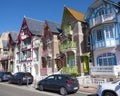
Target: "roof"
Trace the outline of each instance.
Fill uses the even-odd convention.
[[[45,21],[48,25],[49,28],[51,32],[60,33],[62,32],[61,27],[61,25],[57,23],[51,21],[45,20]]]
[[[9,32],[3,32],[0,38],[3,40],[7,40],[8,38],[8,34],[11,32],[7,31]]]
[[[7,40],[2,40],[3,48],[4,49],[8,49],[7,42]]]
[[[11,37],[14,43],[15,41],[16,43],[17,38],[19,33],[17,32],[10,32]]]
[[[38,35],[42,35],[43,28],[44,24],[44,22],[41,22],[41,21],[29,18],[27,18],[25,17],[26,22],[30,32],[33,34]]]
[[[71,14],[75,19],[80,21],[85,22],[84,20],[85,14],[82,13],[70,8],[65,7]]]
[[[90,17],[89,14],[91,14],[91,10],[89,9],[93,9],[99,6],[104,2],[106,2],[110,4],[114,4],[113,5],[118,7],[119,9],[120,7],[119,2],[117,3],[113,2],[115,1],[109,0],[97,0],[92,4],[90,5],[87,11],[86,16],[85,18],[89,18]]]

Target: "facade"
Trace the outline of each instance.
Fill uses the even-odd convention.
[[[85,17],[86,21],[89,25],[89,28],[91,36],[91,46],[92,54],[94,58],[93,59],[94,66],[92,67],[91,68],[91,75],[97,77],[102,77],[106,78],[108,77],[109,79],[118,78],[118,77],[120,70],[120,58],[119,60],[120,54],[120,18],[120,7],[119,3],[116,3],[110,0],[97,0],[89,7]]]
[[[9,71],[8,61],[9,59],[9,52],[7,44],[7,41],[9,32],[6,32],[2,33],[2,34],[0,38],[0,70],[3,71]]]
[[[17,42],[18,32],[10,32],[8,35],[7,43],[8,49],[8,54],[9,58],[8,63],[8,68],[9,70],[7,71],[14,72],[15,70],[15,52],[16,54],[15,50]]]
[[[56,61],[56,55],[59,54],[59,45],[60,41],[59,39],[59,35],[62,31],[61,32],[61,28],[60,24],[57,24],[57,23],[46,20],[44,24],[44,28],[42,36],[42,44],[41,49],[42,47],[41,52],[42,52],[41,59],[41,66],[40,64],[41,68],[40,66],[41,70],[40,68],[41,75],[47,75],[57,72],[59,70],[58,65]]]
[[[84,75],[89,73],[89,61],[88,54],[89,56],[88,36],[87,24],[86,23],[84,20],[84,14],[81,13],[77,11],[70,8],[64,7],[63,17],[62,19],[62,23],[61,27],[62,25],[63,34],[60,35],[61,40],[60,47],[60,53],[56,59],[57,62],[59,62],[59,67],[62,68],[63,68],[63,73],[79,74]]]
[[[43,28],[43,24],[45,23],[37,20],[35,20],[30,18],[24,17],[22,24],[17,40],[18,40],[16,48],[16,60],[15,64],[16,62],[15,69],[16,69],[15,72],[22,71],[27,72],[31,72],[35,79],[39,78],[40,74],[40,67],[41,57],[40,59],[41,55],[40,50],[41,39]]]
[[[43,22],[36,20],[30,18],[24,17],[20,31],[17,39],[18,41],[16,47],[16,51],[15,58],[16,56],[15,65],[15,72],[22,71],[27,72],[31,72],[35,79],[37,79],[41,76],[46,75],[48,75],[58,71],[57,65],[55,61],[56,55],[57,54],[59,53],[59,40],[58,35],[60,34],[61,30],[61,26],[59,24],[49,21],[45,20],[47,21]]]

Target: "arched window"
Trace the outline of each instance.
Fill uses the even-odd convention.
[[[101,54],[101,55],[97,57],[97,65],[100,66],[111,66],[116,65],[116,58],[115,54],[111,53],[103,53],[105,54]]]

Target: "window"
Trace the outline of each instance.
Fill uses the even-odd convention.
[[[47,77],[47,80],[54,80],[56,78],[54,76],[51,76]]]
[[[103,9],[99,11],[98,14],[100,16],[105,14],[105,9],[104,11]]]
[[[107,26],[105,32],[106,30],[106,39],[114,38],[113,30],[113,26]]]
[[[102,34],[104,34],[102,30],[103,29],[99,29],[99,31],[98,29],[96,35],[97,33],[97,41],[99,41],[104,39],[104,35]]]
[[[62,76],[57,76],[59,77],[56,79],[61,80],[63,79]]]
[[[24,28],[26,29],[23,29],[25,35],[26,33],[27,35],[28,29],[29,28]]]
[[[29,50],[26,52],[27,58],[31,57],[31,51]]]
[[[96,65],[101,66],[109,66],[116,65],[116,59],[115,54],[111,53],[105,53],[103,54],[97,57],[99,58],[97,58],[98,64]]]

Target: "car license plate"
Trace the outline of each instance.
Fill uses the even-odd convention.
[[[78,88],[79,87],[74,87],[74,90],[77,90]]]

